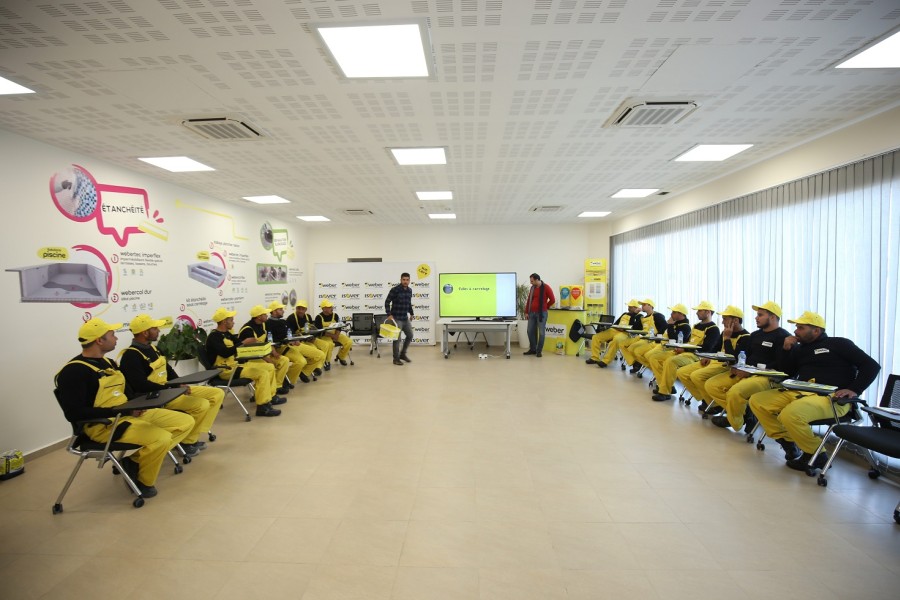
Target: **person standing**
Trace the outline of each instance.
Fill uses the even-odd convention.
[[[537,273],[531,273],[530,278],[531,288],[527,298],[525,307],[528,324],[527,333],[529,341],[529,349],[523,355],[534,355],[539,358],[542,356],[542,349],[545,339],[545,332],[548,313],[549,308],[554,305],[556,301],[552,287],[545,284]]]
[[[401,276],[400,283],[390,290],[385,301],[385,310],[388,315],[388,319],[392,320],[401,331],[404,337],[403,344],[401,349],[399,336],[392,343],[394,365],[402,366],[404,362],[411,362],[407,355],[407,351],[412,339],[413,333],[409,317],[414,316],[412,301],[412,291],[409,286],[410,274],[405,271]]]

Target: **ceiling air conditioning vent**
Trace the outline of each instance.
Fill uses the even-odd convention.
[[[343,211],[346,214],[350,216],[359,216],[374,215],[373,211],[365,209],[348,209]]]
[[[256,128],[242,121],[225,117],[215,117],[213,118],[200,118],[183,120],[181,124],[191,131],[207,139],[218,140],[254,140],[263,137],[262,133]]]
[[[698,105],[694,102],[690,101],[662,102],[642,102],[626,101],[613,115],[604,127],[631,127],[636,128],[672,126],[697,109]]]
[[[529,208],[530,212],[544,213],[555,212],[560,211],[563,207],[560,205],[544,205],[542,206],[536,206]]]

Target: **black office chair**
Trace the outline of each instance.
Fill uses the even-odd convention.
[[[255,394],[255,388],[251,379],[237,376],[240,370],[240,366],[232,371],[228,378],[224,378],[219,375],[209,380],[208,385],[222,389],[232,396],[238,404],[245,415],[245,421],[251,421],[251,415],[234,391],[233,387],[246,387],[250,390],[252,394]],[[198,350],[198,359],[203,368],[208,370],[215,368],[205,347],[201,346]]]
[[[86,425],[95,423],[112,424],[114,432],[122,415],[118,414],[113,421],[105,418],[71,422],[73,434],[66,447],[67,452],[76,455],[79,459],[65,484],[52,508],[52,514],[58,514],[63,512],[62,501],[85,460],[90,458],[98,460],[98,470],[107,462],[112,462],[117,472],[123,475],[124,480],[136,497],[132,503],[135,508],[139,508],[144,505],[144,500],[138,487],[123,468],[120,461],[123,457],[125,452],[140,449],[140,445],[112,441],[113,435],[104,443],[92,441],[82,430]],[[53,390],[58,403],[59,399],[58,390]]]
[[[374,313],[352,313],[351,318],[351,327],[348,334],[351,338],[356,337],[364,337],[369,339],[370,345],[374,331],[374,325],[375,317]],[[370,354],[372,353],[370,346]]]
[[[370,349],[369,354],[376,353],[377,358],[380,358],[379,339],[384,338],[380,334],[380,328],[386,321],[389,315],[383,314],[377,314],[379,315],[374,315],[372,329],[372,334],[370,338]]]
[[[872,426],[838,425],[832,431],[839,439],[833,452],[818,478],[819,486],[827,486],[826,474],[837,454],[845,442],[850,442],[867,450],[870,463],[869,477],[876,480],[881,474],[877,461],[872,452],[878,453],[894,458],[900,458],[900,412],[892,412],[900,410],[900,374],[890,374],[886,383],[878,408],[867,407],[864,400],[857,398],[838,399],[839,403],[861,406],[861,410],[869,415]],[[895,520],[900,524],[900,503],[894,513]]]

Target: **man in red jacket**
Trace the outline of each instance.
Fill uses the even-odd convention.
[[[523,353],[527,355],[536,355],[539,359],[542,355],[542,348],[544,344],[548,310],[556,301],[552,287],[545,284],[537,273],[531,273],[530,278],[531,287],[525,307],[528,324],[527,332],[529,341],[529,350]]]

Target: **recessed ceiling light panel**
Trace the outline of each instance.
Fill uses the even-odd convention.
[[[694,147],[674,159],[675,161],[690,162],[712,162],[725,160],[752,147],[752,144],[702,144]]]
[[[835,68],[859,69],[870,68],[900,68],[900,32],[897,32],[847,60],[838,64]]]
[[[317,33],[345,78],[427,78],[433,74],[431,45],[425,21],[345,25],[313,25],[312,29]]]
[[[397,164],[402,166],[423,165],[440,165],[447,164],[446,151],[445,147],[423,147],[419,148],[391,148],[389,149]]]
[[[276,195],[263,195],[261,196],[256,196],[242,197],[246,200],[254,203],[261,204],[277,204],[290,203],[290,201],[286,199]]]
[[[185,156],[173,156],[169,157],[158,157],[138,158],[142,161],[172,172],[214,171],[215,169]]]
[[[35,91],[25,87],[7,79],[0,77],[0,95],[25,94],[35,93]]]
[[[660,190],[657,188],[625,188],[620,190],[611,196],[613,198],[643,198],[653,194]]]
[[[321,216],[297,216],[298,219],[308,222],[327,222],[331,220],[326,217]]]
[[[579,214],[578,217],[581,218],[604,217],[612,213],[608,211],[586,211]]]
[[[424,201],[431,201],[452,200],[453,196],[452,191],[420,191],[416,193],[418,199]]]
[[[453,213],[432,213],[428,214],[429,218],[437,220],[438,219],[456,219],[456,215]]]

